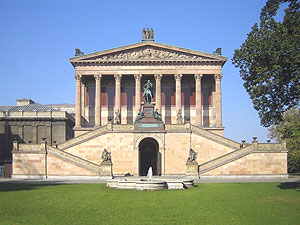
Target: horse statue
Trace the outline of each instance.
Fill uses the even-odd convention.
[[[144,86],[144,91],[143,96],[145,99],[147,104],[151,104],[151,102],[154,96],[153,95],[153,90],[152,92],[153,86],[152,84],[149,79],[146,84]]]

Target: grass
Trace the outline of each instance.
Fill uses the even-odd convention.
[[[144,192],[125,190],[118,190],[106,188],[105,184],[16,184],[0,183],[0,224],[56,224],[85,224],[112,224],[116,225],[123,224],[188,224],[252,224],[264,225],[300,224],[300,183],[238,183],[216,184],[199,184],[195,188],[187,190]]]

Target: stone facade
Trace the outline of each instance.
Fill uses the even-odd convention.
[[[86,128],[97,127],[105,125],[114,118],[115,112],[119,109],[121,117],[121,124],[133,124],[139,110],[145,101],[142,95],[142,88],[148,79],[155,85],[155,96],[153,100],[155,107],[161,115],[165,124],[178,124],[177,116],[180,110],[183,123],[189,122],[205,128],[214,128],[217,132],[222,133],[223,129],[222,121],[221,90],[222,67],[227,60],[227,58],[220,55],[215,55],[176,47],[149,41],[139,43],[115,49],[74,57],[69,60],[75,68],[76,88],[76,118],[75,135]]]
[[[24,144],[14,143],[13,154],[13,177],[57,177],[61,176],[78,177],[95,177],[111,175],[146,175],[148,168],[152,167],[154,175],[222,176],[233,175],[287,175],[287,153],[285,144],[262,144],[255,141],[251,144],[241,144],[223,137],[221,88],[222,68],[227,58],[220,55],[220,51],[216,54],[210,54],[144,40],[140,43],[85,55],[78,48],[76,57],[69,59],[75,69],[76,89],[76,96],[75,113],[76,121],[74,129],[75,137],[53,147],[52,143],[30,144]],[[148,80],[154,85],[154,97],[151,102],[146,102],[143,96],[143,87]],[[112,161],[109,165],[104,165],[101,156],[105,148],[110,153]],[[197,160],[191,158],[191,152],[197,156]]]
[[[173,125],[173,128],[168,129],[164,132],[156,133],[135,133],[126,125],[112,125],[84,134],[59,145],[55,148],[44,144],[38,145],[19,144],[14,148],[13,173],[15,177],[20,177],[29,175],[50,176],[97,176],[101,175],[101,155],[104,149],[109,149],[112,159],[113,167],[113,175],[123,175],[127,174],[136,175],[140,175],[141,171],[141,167],[140,162],[143,149],[140,148],[143,140],[148,139],[157,143],[157,149],[156,168],[154,172],[157,175],[183,175],[187,174],[186,161],[189,155],[189,151],[190,147],[199,154],[197,158],[199,166],[199,171],[198,175],[202,176],[229,175],[285,175],[287,172],[287,166],[286,162],[287,152],[284,144],[262,144],[254,143],[240,149],[239,143],[231,142],[221,136],[202,129],[203,133],[197,132],[199,128],[186,128]],[[63,159],[55,157],[53,150],[60,152],[65,155]],[[96,169],[89,168],[89,162],[92,166],[96,165]],[[81,160],[75,160],[70,157],[76,156]]]
[[[11,163],[12,159],[11,153],[14,140],[18,140],[19,143],[25,143],[40,144],[44,137],[48,144],[53,145],[63,142],[73,137],[74,118],[66,112],[53,107],[38,104],[29,99],[17,99],[17,106],[10,106],[0,107],[0,164]]]

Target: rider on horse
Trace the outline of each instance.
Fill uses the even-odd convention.
[[[144,91],[143,96],[145,99],[147,104],[150,104],[153,98],[153,91],[152,93],[153,86],[151,82],[150,81],[149,79],[146,84],[144,86]]]

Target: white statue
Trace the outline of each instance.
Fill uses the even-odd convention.
[[[153,173],[151,165],[148,170],[148,171],[147,175],[148,181],[152,181],[152,177]]]

